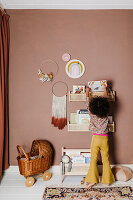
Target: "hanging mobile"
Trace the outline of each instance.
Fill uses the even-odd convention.
[[[60,128],[60,130],[64,128],[67,124],[66,105],[66,96],[68,92],[68,87],[66,83],[61,81],[59,81],[55,83],[52,88],[53,97],[52,108],[52,119],[51,124],[55,125],[54,126],[54,127],[58,127],[59,130]],[[65,85],[67,89],[66,94],[63,96],[56,96],[54,93],[53,89],[56,84],[58,84],[61,83]]]
[[[54,74],[54,78],[58,71],[58,64],[54,61],[50,59],[47,59],[49,60],[45,60],[41,65],[39,70],[38,68],[38,73],[39,79],[42,83],[47,82],[45,81],[49,82],[53,80],[53,72],[48,73],[50,74],[44,73],[42,71],[42,69],[41,69],[44,64],[45,64],[46,67],[47,63],[51,63],[50,62],[54,64],[55,64],[57,69],[55,75]]]

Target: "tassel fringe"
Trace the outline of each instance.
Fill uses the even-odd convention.
[[[58,118],[52,117],[51,125],[52,124],[55,126],[53,127],[58,127],[59,130],[60,128],[60,130],[64,128],[67,124],[67,119],[65,118]]]

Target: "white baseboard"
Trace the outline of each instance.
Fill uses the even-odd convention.
[[[18,166],[10,166],[6,171],[5,169],[5,174],[10,173],[19,173],[19,169]],[[60,174],[60,165],[54,165],[48,170],[53,173]],[[122,166],[126,166],[130,168],[132,171],[133,169],[133,164],[121,164]],[[102,172],[102,165],[100,165],[98,166],[99,172]],[[113,166],[115,165],[111,165],[111,167]]]
[[[9,166],[9,168],[3,172],[6,174],[9,173],[19,173],[19,167],[17,166]],[[53,165],[49,170],[50,172],[55,173],[60,173],[60,165]]]

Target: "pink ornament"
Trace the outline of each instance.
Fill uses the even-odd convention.
[[[70,60],[70,54],[66,53],[65,52],[62,56],[62,60],[66,62]]]

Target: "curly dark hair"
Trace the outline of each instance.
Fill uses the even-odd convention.
[[[107,117],[109,113],[110,109],[110,105],[108,99],[104,97],[96,97],[92,98],[92,99],[89,104],[89,108],[90,112],[98,117],[103,118]]]

